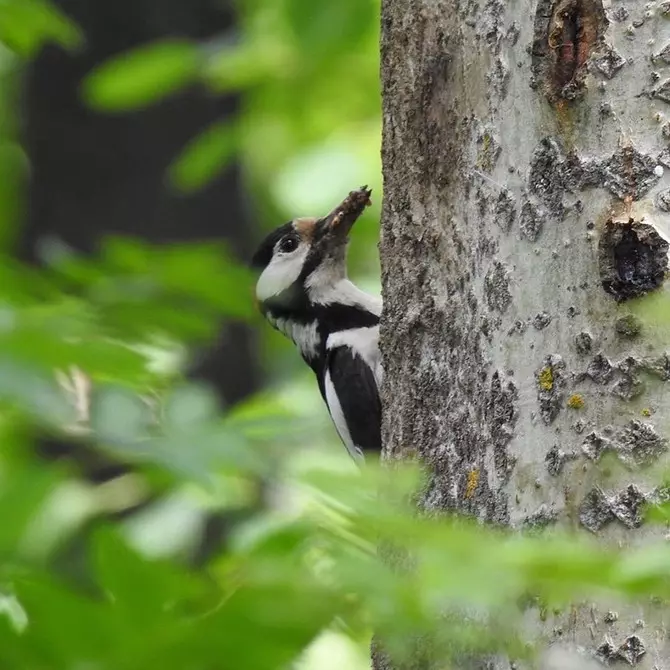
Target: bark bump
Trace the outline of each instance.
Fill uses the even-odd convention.
[[[646,652],[645,645],[638,635],[631,635],[625,639],[619,647],[615,647],[610,640],[606,639],[596,650],[596,655],[600,660],[608,665],[620,661],[624,661],[631,666],[637,665]]]

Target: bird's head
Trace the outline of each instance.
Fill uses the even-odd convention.
[[[262,309],[274,306],[286,309],[327,293],[327,289],[346,277],[346,252],[349,239],[348,235],[353,225],[370,201],[371,190],[364,186],[352,192],[334,209],[323,218],[298,218],[277,228],[262,241],[252,260],[252,266],[261,272],[256,285],[256,297]]]

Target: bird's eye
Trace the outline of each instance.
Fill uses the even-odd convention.
[[[283,239],[280,244],[279,248],[281,252],[288,253],[293,252],[299,245],[299,241],[295,236],[290,236]]]

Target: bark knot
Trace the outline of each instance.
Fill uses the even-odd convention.
[[[628,665],[633,666],[639,663],[642,658],[646,653],[645,645],[639,636],[635,635],[631,635],[625,639],[619,647],[615,647],[611,640],[606,638],[596,650],[596,656],[608,665],[620,660],[625,661]]]
[[[600,276],[603,288],[608,293],[618,302],[641,296],[660,287],[663,283],[668,266],[668,250],[670,246],[658,233],[653,226],[630,219],[626,222],[615,222],[610,219],[606,224],[605,230],[599,242],[599,254]]]
[[[573,100],[582,94],[587,62],[592,53],[601,42],[608,23],[601,0],[539,0],[535,18],[532,68],[536,82],[543,82],[544,92],[549,102],[556,103],[562,100]]]

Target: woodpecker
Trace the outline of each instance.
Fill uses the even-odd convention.
[[[363,462],[366,453],[379,453],[381,449],[381,407],[379,391],[383,373],[379,348],[379,321],[382,305],[381,299],[360,290],[347,278],[347,252],[350,230],[370,201],[371,190],[364,186],[352,192],[326,216],[321,218],[298,218],[277,228],[262,241],[252,259],[252,266],[260,272],[256,287],[256,299],[261,312],[272,326],[293,341],[302,357],[316,375],[318,386],[340,439],[356,462]]]

